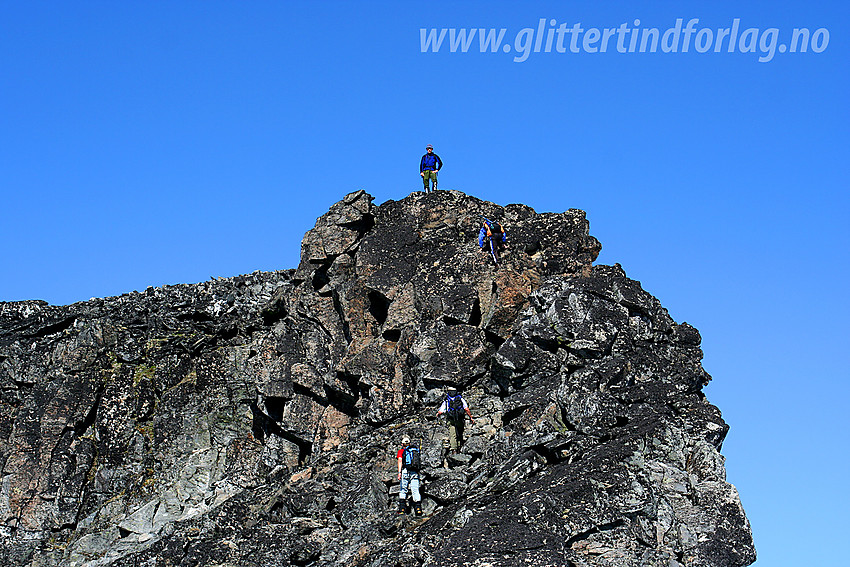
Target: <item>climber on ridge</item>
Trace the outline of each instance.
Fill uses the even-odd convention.
[[[505,228],[498,222],[492,221],[482,216],[484,220],[483,224],[479,232],[479,236],[478,240],[479,248],[484,249],[485,242],[486,243],[496,264],[499,265],[500,251],[507,248],[507,238]]]
[[[463,433],[465,422],[465,418],[468,414],[471,424],[475,424],[469,408],[468,404],[455,387],[449,387],[447,390],[447,396],[438,410],[437,417],[445,413],[447,418],[449,429],[449,436],[451,453],[456,455],[463,441]]]
[[[432,190],[437,190],[437,173],[443,165],[438,155],[434,153],[432,144],[426,145],[426,153],[422,156],[420,164],[420,175],[423,180],[425,193],[429,193],[429,179],[432,180]]]
[[[421,457],[419,448],[416,443],[411,444],[409,437],[405,436],[402,440],[402,446],[397,453],[398,469],[398,477],[400,484],[398,511],[399,516],[406,512],[407,493],[409,489],[413,498],[415,514],[418,516],[422,516],[421,497],[419,490],[420,484],[420,477]]]

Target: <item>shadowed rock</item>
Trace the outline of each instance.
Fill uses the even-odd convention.
[[[756,560],[750,530],[735,489],[727,483],[720,449],[728,427],[700,391],[710,378],[701,366],[700,334],[686,323],[676,324],[660,304],[617,266],[591,266],[601,249],[581,210],[539,214],[524,205],[499,206],[455,191],[422,192],[377,206],[360,190],[332,206],[304,237],[298,269],[159,288],[59,307],[35,301],[0,304],[0,559],[7,565],[415,565],[738,566]],[[392,510],[398,493],[395,453],[404,434],[422,444],[425,520],[398,519]],[[461,386],[476,418],[460,455],[445,455],[445,426],[433,418],[447,385]],[[510,244],[499,267],[476,246],[481,214],[506,226]]]

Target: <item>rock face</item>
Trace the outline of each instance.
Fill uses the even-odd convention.
[[[676,324],[660,304],[617,266],[591,266],[600,249],[581,211],[539,214],[524,205],[497,206],[457,192],[418,193],[377,207],[362,190],[333,205],[304,238],[299,268],[155,289],[61,307],[34,301],[0,304],[0,564],[48,566],[520,565],[627,566],[744,566],[756,560],[751,533],[735,488],[727,483],[720,448],[728,428],[700,391],[710,378],[701,367],[700,333],[686,323]],[[403,434],[422,441],[424,518],[397,517],[396,453]],[[446,455],[446,425],[433,418],[447,384],[462,388],[475,418],[460,455]],[[504,223],[511,245],[498,268],[476,245],[480,214]]]

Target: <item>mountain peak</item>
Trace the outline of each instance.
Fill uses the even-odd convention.
[[[701,390],[710,378],[701,366],[700,334],[691,326],[674,322],[661,304],[616,266],[593,266],[601,247],[581,210],[542,214],[520,204],[502,207],[456,191],[417,193],[376,206],[366,191],[356,191],[332,206],[303,238],[298,268],[167,287],[59,307],[37,302],[0,303],[0,456],[4,460],[0,554],[9,565],[446,565],[747,565],[756,560],[750,530],[735,488],[727,483],[720,448],[728,428]],[[399,490],[396,455],[403,435],[421,442],[423,518],[396,515]],[[449,452],[446,425],[435,416],[449,386],[460,388],[476,421],[467,424],[460,453]],[[477,240],[485,218],[503,225],[507,243],[498,260]]]

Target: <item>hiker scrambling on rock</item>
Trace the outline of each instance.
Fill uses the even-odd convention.
[[[432,180],[432,190],[437,190],[437,172],[442,168],[442,163],[438,155],[434,153],[432,144],[426,145],[426,153],[422,156],[420,164],[420,174],[424,183],[424,192],[429,193],[429,179]]]
[[[463,440],[463,433],[465,422],[465,418],[468,414],[471,424],[475,424],[469,408],[468,404],[454,386],[447,389],[447,396],[440,407],[437,413],[438,418],[442,414],[446,414],[449,428],[449,432],[450,448],[453,455],[458,452]]]
[[[422,516],[421,497],[419,490],[420,484],[420,477],[421,457],[419,448],[416,443],[411,444],[409,437],[405,436],[402,440],[402,446],[397,453],[398,467],[398,478],[400,481],[400,486],[398,510],[398,514],[404,514],[406,510],[407,493],[409,488],[413,498],[415,514],[418,516]]]
[[[496,264],[498,265],[500,256],[500,251],[507,247],[507,238],[505,228],[498,222],[484,218],[483,224],[479,232],[479,236],[478,240],[479,248],[484,249],[485,243],[489,249]]]

